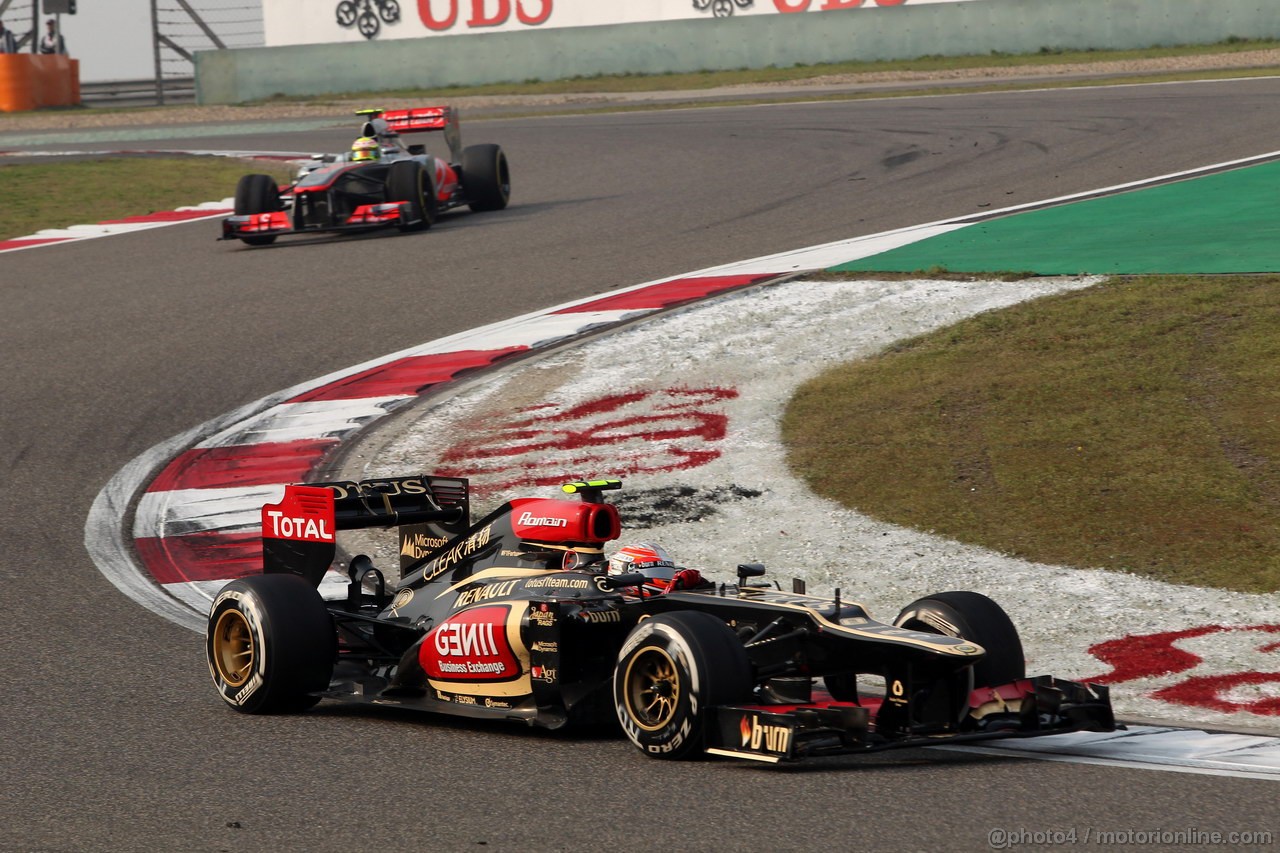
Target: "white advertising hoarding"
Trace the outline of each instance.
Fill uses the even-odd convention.
[[[704,18],[827,12],[965,2],[979,2],[983,0],[263,0],[265,45],[273,46],[361,41],[376,39],[405,39],[444,35],[625,24]]]

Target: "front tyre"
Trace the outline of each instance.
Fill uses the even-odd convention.
[[[713,706],[750,699],[752,683],[750,660],[737,635],[724,622],[707,613],[689,611],[664,614],[642,621],[631,631],[619,654],[613,678],[613,700],[618,718],[629,739],[644,753],[654,758],[679,759],[694,757],[702,752]]]
[[[306,710],[319,700],[311,694],[328,688],[336,654],[336,634],[331,617],[317,591],[303,578],[290,574],[255,575],[230,582],[217,594],[210,613],[206,639],[207,662],[216,688],[225,702],[239,712],[253,714],[288,713]]]
[[[239,215],[253,215],[278,211],[283,209],[278,186],[273,178],[264,174],[250,174],[242,177],[238,182],[234,200],[234,214]],[[277,235],[263,235],[261,236],[241,236],[240,240],[249,245],[268,245],[275,242]]]
[[[401,223],[399,227],[402,232],[426,230],[436,222],[438,208],[432,178],[418,161],[410,160],[402,160],[392,164],[388,172],[386,183],[386,202],[408,202],[410,209],[410,223]]]
[[[897,627],[967,639],[983,647],[987,653],[973,668],[975,686],[997,686],[1018,680],[1025,676],[1025,659],[1019,635],[1009,616],[995,601],[979,593],[967,591],[953,591],[933,594],[910,604],[901,611],[894,623]]]
[[[461,163],[465,193],[470,200],[469,206],[471,210],[479,212],[501,210],[508,206],[511,191],[509,167],[505,155],[500,146],[493,144],[482,144],[467,147],[463,150]]]

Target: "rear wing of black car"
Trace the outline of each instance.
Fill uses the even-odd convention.
[[[318,586],[336,556],[336,532],[342,530],[395,527],[398,531],[401,569],[468,529],[471,522],[467,479],[422,475],[359,481],[345,481],[289,485],[281,502],[262,506],[263,573],[296,573]]]

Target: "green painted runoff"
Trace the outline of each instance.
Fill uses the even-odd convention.
[[[1240,169],[994,219],[873,256],[832,267],[832,271],[874,271],[1025,272],[1046,275],[1171,273],[1175,274],[1280,272],[1280,161]]]

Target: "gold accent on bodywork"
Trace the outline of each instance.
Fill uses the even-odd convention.
[[[740,589],[739,597],[748,600],[755,600],[767,603],[772,606],[809,613],[827,629],[862,639],[870,639],[914,646],[957,657],[976,657],[986,653],[982,647],[969,639],[930,634],[872,621],[877,627],[865,627],[857,628],[842,624],[823,614],[814,607],[795,602],[801,601],[835,605],[835,600],[781,592],[761,587],[745,587]],[[870,620],[870,614],[861,604],[850,601],[841,601],[842,607],[856,607]],[[924,638],[937,637],[941,642]]]
[[[992,699],[975,708],[969,709],[969,716],[975,719],[981,719],[991,714],[1015,714],[1020,713],[1022,706],[1022,698],[1007,700],[995,693]]]
[[[412,588],[404,588],[397,592],[392,602],[390,612],[393,617],[397,615],[398,609],[405,606],[413,599],[415,592]]]
[[[437,599],[470,584],[491,579],[513,579],[528,578],[542,575],[562,573],[560,570],[530,569],[511,567],[492,567],[476,573],[450,586],[437,595]]]
[[[781,762],[781,756],[777,755],[762,754],[743,751],[719,748],[706,748],[705,752],[709,754],[728,757],[746,759],[775,764]]]

